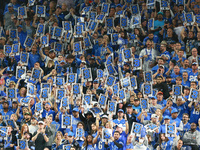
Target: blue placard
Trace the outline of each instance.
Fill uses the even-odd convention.
[[[5,127],[0,127],[0,138],[5,138],[7,135],[7,128]]]
[[[90,70],[88,69],[84,69],[83,72],[83,78],[86,80],[91,78]]]
[[[132,40],[136,39],[136,37],[134,33],[129,33],[129,38]]]
[[[176,131],[176,127],[175,124],[171,124],[167,125],[166,123],[165,127],[166,125],[166,136],[169,137],[174,137],[175,136],[175,132],[176,132],[175,129]]]
[[[20,150],[24,150],[26,148],[27,144],[26,145],[26,140],[19,140],[19,148]]]
[[[17,30],[15,29],[10,29],[10,34],[9,35],[11,39],[16,39],[17,37]]]
[[[108,76],[107,78],[107,82],[105,83],[109,86],[112,86],[115,82],[115,77],[113,76]]]
[[[176,0],[176,3],[180,5],[185,5],[185,1],[183,0]]]
[[[97,27],[98,23],[93,21],[91,24],[90,29],[93,31],[95,31],[96,27]]]
[[[133,5],[132,8],[132,13],[134,14],[138,14],[139,13],[138,6],[139,5]]]
[[[76,35],[82,35],[83,27],[82,25],[79,25],[75,26]]]
[[[19,79],[20,79],[23,74],[26,74],[26,67],[21,67],[17,66],[16,74],[16,78]]]
[[[84,44],[86,48],[92,48],[92,47],[89,37],[85,37],[84,40]]]
[[[85,31],[86,29],[86,27],[85,22],[80,22],[77,24],[82,26],[82,30]],[[80,30],[80,29],[79,28],[79,30]]]
[[[8,89],[7,95],[8,99],[14,99],[16,97],[16,93],[14,92],[16,92],[14,88],[8,88],[7,91]]]
[[[71,149],[71,145],[63,145],[62,149],[63,147],[63,150],[70,150]]]
[[[141,63],[140,59],[136,58],[134,59],[133,60],[133,66],[135,70],[138,69],[142,68],[141,67]]]
[[[128,23],[127,17],[122,17],[121,20],[121,27],[127,27],[127,23]]]
[[[92,99],[91,95],[84,95],[84,99],[87,104],[90,105],[90,104],[92,100],[91,97]]]
[[[108,98],[104,95],[100,94],[99,100],[99,104],[102,106],[105,106],[107,99]]]
[[[103,14],[104,13],[108,13],[109,9],[109,7],[110,5],[106,3],[104,3],[102,9]]]
[[[42,36],[41,39],[42,46],[43,44],[46,48],[49,44],[48,40],[48,36]]]
[[[89,12],[91,7],[89,5],[88,7],[84,7],[83,9],[84,13],[88,13]]]
[[[61,104],[62,107],[67,108],[69,105],[68,100],[69,102],[68,97],[63,97],[62,100],[62,106]]]
[[[62,72],[63,67],[60,65],[56,65],[56,68],[57,74],[61,74]]]
[[[76,81],[76,74],[68,74],[67,77],[68,77],[67,80],[68,78],[68,83],[75,83]]]
[[[66,31],[71,31],[72,30],[71,26],[71,22],[65,22],[64,20],[63,25],[63,29]]]
[[[118,63],[123,63],[123,56],[121,52],[120,51],[118,55],[119,59],[118,61],[120,62]]]
[[[193,21],[193,13],[186,13],[186,17],[187,23],[192,23]]]
[[[81,42],[75,42],[74,45],[74,52],[76,53],[80,53],[82,49],[82,47]]]
[[[50,89],[44,88],[46,89],[41,89],[41,98],[45,98],[44,99],[48,98],[49,90]]]
[[[192,90],[191,98],[193,99],[197,99],[198,97],[198,91],[196,90]]]
[[[105,16],[104,14],[101,14],[97,16],[97,20],[103,21]]]
[[[175,84],[173,87],[173,91],[175,96],[181,96],[182,90],[181,86],[176,86]]]
[[[22,16],[26,16],[26,9],[25,11],[26,7],[20,7],[18,8],[19,12],[18,10],[19,14],[17,15]]]
[[[114,84],[113,87],[113,93],[114,95],[118,95],[119,91],[119,85],[118,84]]]
[[[38,16],[39,17],[45,17],[45,12],[46,14],[45,10],[45,6],[43,6],[37,5],[36,8],[36,13]]]
[[[14,44],[12,47],[12,53],[16,54],[19,53],[20,45],[21,44]]]
[[[63,86],[64,84],[64,79],[61,77],[57,77],[56,80],[56,85],[59,86]]]
[[[35,0],[28,0],[28,2],[29,6],[33,6],[35,2]]]
[[[130,131],[134,134],[135,134],[136,137],[140,137],[141,135],[141,131],[143,127],[143,125],[137,123],[133,123],[132,127],[132,131]]]
[[[21,105],[24,106],[28,106],[29,100],[29,98],[22,98],[20,101]]]
[[[91,20],[95,20],[96,16],[96,12],[90,12],[90,18]]]
[[[196,23],[199,24],[200,24],[200,15],[196,15]]]
[[[42,83],[41,86],[41,88],[46,88],[50,89],[51,85],[50,83]]]
[[[111,112],[115,112],[116,110],[116,102],[114,102],[110,101],[109,104],[108,111]]]
[[[20,59],[21,63],[27,64],[28,62],[28,54],[26,53],[21,53],[21,55]]]
[[[44,33],[45,25],[43,24],[38,24],[37,32],[38,36],[41,35],[45,34]]]
[[[112,64],[108,65],[107,64],[107,69],[109,74],[112,75],[116,74],[116,72]]]
[[[123,10],[119,10],[121,11],[116,12],[116,15],[123,15]]]
[[[146,99],[141,99],[141,108],[144,109],[148,109],[148,100]]]
[[[131,87],[133,87],[135,90],[137,88],[137,84],[136,77],[132,77],[131,79],[130,77]]]
[[[125,95],[125,91],[126,90],[123,89],[119,90],[119,99],[122,100],[126,98]]]
[[[27,47],[31,48],[34,41],[31,37],[27,36],[27,37],[24,43],[24,46]]]
[[[4,45],[4,54],[5,52],[6,56],[10,56],[9,55],[12,51],[12,45]]]
[[[52,37],[53,36],[54,28],[55,27],[50,26],[49,29],[49,33]]]
[[[152,73],[149,71],[147,72],[145,72],[145,82],[152,82],[153,81],[152,77]]]
[[[60,101],[64,96],[65,98],[65,90],[63,89],[57,89],[57,99],[59,103]]]
[[[80,85],[78,84],[74,84],[73,87],[73,94],[77,94],[76,95],[80,94]]]
[[[33,84],[29,84],[27,85],[28,89],[28,94],[30,95],[34,95],[35,93],[35,86]]]
[[[163,0],[161,2],[161,7],[168,7],[168,2]]]
[[[113,28],[114,24],[114,22],[113,18],[106,18],[106,26],[109,28]]]
[[[111,53],[107,58],[106,63],[106,65],[112,64],[113,56]]]
[[[116,45],[118,40],[118,34],[117,33],[113,33],[112,36],[111,41],[112,39],[112,43]]]
[[[63,44],[61,43],[55,42],[54,48],[57,53],[60,53],[61,52],[63,48]]]
[[[77,138],[81,138],[85,136],[84,134],[84,130],[81,128],[77,128],[76,131],[76,136]]]
[[[97,69],[97,78],[103,78],[104,74],[103,70],[99,69]]]
[[[40,79],[41,75],[41,70],[39,69],[33,69],[32,78],[35,79]]]
[[[71,116],[65,115],[67,116],[63,116],[62,120],[63,118],[62,122],[63,120],[63,124],[65,127],[70,126],[71,126]]]
[[[124,58],[128,60],[128,59],[132,58],[132,53],[131,49],[125,49],[124,52]]]
[[[148,22],[148,29],[150,29],[154,28],[154,19],[152,18],[153,19],[149,19]]]
[[[102,110],[100,108],[96,107],[92,108],[90,108],[90,112],[91,111],[96,115],[102,113]]]
[[[152,94],[151,91],[151,84],[144,84],[144,95],[151,95]]]
[[[42,111],[43,107],[43,105],[40,101],[40,103],[36,103],[36,104],[35,108],[37,112],[38,112]]]

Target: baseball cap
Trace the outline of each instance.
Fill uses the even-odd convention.
[[[166,119],[170,119],[170,117],[168,116],[164,116],[164,121]]]
[[[67,136],[74,136],[74,133],[70,131]]]
[[[123,112],[123,113],[125,112],[121,109],[119,109],[118,112]]]
[[[73,108],[73,111],[78,112],[80,110],[77,108]]]
[[[28,112],[26,112],[25,115],[32,115]]]
[[[94,80],[93,83],[95,82],[98,83],[100,82],[97,80]]]
[[[52,49],[49,51],[49,53],[54,52],[56,51]]]
[[[9,106],[9,103],[6,99],[3,103],[7,103]]]
[[[172,109],[171,114],[174,113],[178,113],[178,111],[175,107],[175,109]]]
[[[6,6],[11,7],[13,7],[13,5],[14,4],[10,3]]]
[[[37,120],[37,118],[35,117],[30,118],[33,119]]]
[[[157,97],[155,96],[149,96],[150,99],[157,99]]]
[[[185,85],[184,89],[189,89],[190,91],[190,87],[186,86]]]
[[[158,12],[157,15],[161,15],[159,14],[163,15],[163,12]]]
[[[160,91],[156,94],[159,95],[163,95],[163,92]]]
[[[98,38],[103,38],[103,36],[101,35],[99,35]]]
[[[134,100],[135,101],[139,101],[139,98],[135,97]]]
[[[158,66],[164,68],[164,65],[160,65]]]
[[[88,59],[92,60],[90,59],[95,60],[95,57],[91,57]]]
[[[152,118],[157,118],[157,115],[156,114],[152,114],[151,117]]]
[[[116,7],[122,7],[122,5],[121,4],[117,4]]]
[[[108,116],[106,115],[104,115],[100,118],[107,118],[108,120]]]
[[[22,29],[22,25],[18,25],[17,27],[21,27]]]
[[[61,6],[59,5],[57,5],[56,8],[61,8]]]
[[[44,122],[43,121],[39,121],[38,124],[43,124],[44,126]]]
[[[51,106],[52,105],[48,102],[46,102],[45,105],[47,105],[47,104]]]
[[[167,42],[165,41],[163,41],[159,44],[162,45],[167,45]]]
[[[197,65],[197,62],[193,62],[192,65]]]
[[[128,104],[127,107],[132,107],[132,105],[130,104]]]

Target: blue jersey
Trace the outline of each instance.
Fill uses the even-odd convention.
[[[104,143],[100,137],[98,137],[97,140],[97,142],[95,146],[96,148],[96,150],[106,150],[108,148],[105,148],[105,141]]]
[[[191,72],[187,75],[189,76],[189,80],[190,82],[193,81],[198,81],[197,78],[198,72],[196,73]]]
[[[193,107],[190,112],[190,118],[189,123],[193,123],[193,122],[197,124],[198,124],[198,120],[200,117],[199,111],[194,109]]]
[[[88,146],[83,148],[83,150],[95,150],[95,149],[92,145],[88,145]]]
[[[110,150],[123,150],[123,147],[122,148],[118,148],[115,144],[114,142],[111,142],[107,145],[109,145]],[[116,140],[116,142],[122,145],[123,146],[124,146],[124,145],[123,141],[119,139],[120,140]]]
[[[172,141],[166,141],[168,142],[163,141],[161,144],[161,149],[164,150],[171,150],[172,148]]]
[[[179,106],[176,106],[177,110],[179,111],[178,114],[178,118],[181,119],[182,119],[183,115],[183,113],[185,113],[189,114],[189,111],[188,111],[186,103],[183,104]]]
[[[3,110],[0,112],[2,114],[3,120],[6,120],[10,119],[11,115],[14,114],[13,111],[9,110],[6,114]]]
[[[81,122],[81,119],[79,118],[75,118],[72,114],[72,125],[73,131],[71,132],[76,133],[76,130],[78,122]]]
[[[178,131],[181,133],[179,134],[181,138],[183,137],[186,132],[190,130],[191,126],[190,127],[190,123],[188,123],[184,125],[183,123],[183,131]]]

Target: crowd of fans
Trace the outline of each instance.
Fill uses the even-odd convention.
[[[0,0],[0,90],[1,97],[0,102],[0,148],[6,150],[23,149],[24,144],[19,141],[25,141],[25,150],[59,150],[63,149],[78,150],[162,150],[200,150],[200,97],[199,93],[200,77],[198,70],[200,63],[200,30],[199,26],[200,10],[200,0],[167,0],[168,6],[163,6],[164,1],[139,0],[31,0]],[[44,83],[49,83],[48,91],[49,95],[46,100],[41,97]],[[54,31],[57,27],[67,34],[71,34],[70,38],[63,34],[56,40]],[[18,53],[8,52],[6,46],[20,44]],[[136,88],[124,87],[126,81],[130,81],[130,77],[135,79]],[[91,72],[91,80],[84,79],[83,70],[89,68]],[[150,95],[146,94],[144,86],[149,83],[153,90]],[[38,16],[38,6],[45,6],[44,16]],[[76,95],[73,86],[79,82],[81,94]],[[191,90],[196,90],[198,95],[194,100],[190,100]],[[114,85],[108,85],[108,76],[115,77]],[[25,67],[25,74],[18,77],[18,69]],[[13,89],[18,93],[12,99],[8,92]],[[84,95],[90,95],[92,100],[88,103],[84,100]],[[148,104],[146,110],[142,106],[142,99],[146,99]],[[60,52],[55,49],[55,45],[60,43],[63,47]],[[40,70],[39,78],[33,79],[35,70]],[[18,13],[24,5],[27,16]],[[70,30],[65,31],[64,26],[65,22],[72,26]],[[70,74],[76,77],[73,83],[70,83],[68,78]],[[57,78],[64,78],[63,86],[58,85]],[[35,85],[34,94],[30,94],[29,85]],[[125,49],[131,54],[130,60],[125,58]],[[182,87],[177,97],[174,86]],[[119,90],[124,91],[125,99],[120,99]],[[103,94],[107,100],[103,106],[100,101]],[[140,60],[139,69],[135,69],[135,60]],[[110,101],[117,104],[115,109],[110,109]],[[39,33],[40,25],[45,25],[43,34]],[[149,71],[152,81],[147,82],[146,75]],[[58,98],[58,91],[64,89],[64,95]],[[175,128],[174,133],[169,133],[168,125]],[[118,93],[114,92],[113,86],[119,84]],[[78,52],[74,49],[76,42],[80,44]],[[63,105],[65,96],[67,98],[68,108]],[[27,38],[33,39],[31,46],[27,44]],[[11,31],[17,31],[15,39],[11,35]],[[71,123],[67,122],[65,116],[70,117]],[[98,75],[98,71],[103,71],[103,76]],[[89,39],[89,46],[85,43],[85,39]],[[139,133],[134,129],[141,126]],[[41,41],[43,36],[47,37],[46,41]],[[97,108],[99,113],[95,113],[93,108]],[[43,104],[39,110],[37,104]],[[140,19],[135,24],[135,18]],[[91,27],[91,22],[97,26]],[[79,32],[77,26],[82,26]],[[111,19],[110,25],[106,20]],[[121,20],[125,18],[125,25]],[[110,71],[109,64],[114,72]],[[22,55],[26,56],[24,62]],[[68,123],[71,125],[62,127]],[[81,130],[81,136],[77,134]],[[97,18],[102,15],[101,19]]]

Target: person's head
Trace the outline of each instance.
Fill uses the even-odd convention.
[[[50,68],[54,66],[54,61],[53,60],[49,60],[47,64],[47,67]]]
[[[9,12],[13,12],[14,8],[13,10],[13,5],[14,4],[10,3],[6,6],[8,6],[8,10]]]
[[[109,16],[112,17],[114,17],[115,13],[115,9],[116,8],[112,7],[111,6]]]
[[[167,31],[168,38],[169,37],[173,37],[173,32],[172,28],[168,28]]]
[[[123,117],[124,115],[124,111],[121,109],[119,109],[117,114],[119,118]]]
[[[77,127],[78,128],[84,129],[84,125],[85,126],[83,122],[78,122]]]
[[[46,120],[49,124],[51,124],[53,120],[53,115],[51,114],[49,115],[48,116]]]
[[[72,111],[72,115],[76,118],[78,117],[79,113],[79,109],[78,108],[74,108]]]
[[[37,123],[37,118],[36,117],[32,117],[31,120],[31,125],[35,126]]]
[[[146,44],[147,46],[147,48],[151,48],[152,46],[152,41],[151,40],[147,40]]]
[[[192,132],[196,131],[197,126],[196,123],[192,122],[194,123],[191,123],[191,130]]]
[[[43,121],[39,121],[38,123],[38,127],[41,131],[42,128],[43,130],[45,125]]]
[[[68,141],[70,142],[68,143],[72,143],[74,138],[74,133],[70,131],[69,133],[68,131],[67,138]]]
[[[174,72],[175,74],[179,74],[180,73],[180,69],[179,66],[175,65],[177,66],[174,66]]]
[[[30,121],[31,117],[31,113],[30,112],[26,112],[24,115],[24,117],[26,121]]]
[[[192,51],[192,56],[195,57],[198,55],[197,49],[195,48],[193,48]]]
[[[99,81],[98,80],[94,80],[93,83],[93,87],[94,89],[98,89],[99,85]]]
[[[178,97],[176,100],[176,103],[179,107],[182,103],[182,97]]]
[[[133,110],[133,108],[131,104],[128,104],[126,108],[126,110],[128,114],[132,114]]]
[[[119,131],[115,131],[114,134],[114,139],[117,140],[119,139],[120,135]]]
[[[25,132],[23,137],[25,138],[23,139],[30,140],[32,136],[31,137],[31,133],[27,132]]]
[[[165,141],[166,142],[170,140],[165,136],[165,133],[161,133],[160,136],[160,142]]]
[[[154,35],[153,32],[149,32],[148,35],[149,39],[152,40],[153,40]]]
[[[138,99],[143,98],[143,96],[142,92],[138,92],[137,95],[137,97],[140,98]]]
[[[152,114],[151,116],[151,120],[155,125],[157,122],[157,115],[156,114]]]
[[[163,82],[163,77],[162,76],[158,76],[156,79],[157,84],[159,84]]]
[[[198,66],[196,62],[193,62],[192,65],[192,71],[194,71],[198,70]]]
[[[21,135],[22,135],[26,132],[30,133],[29,132],[29,128],[27,124],[23,124],[21,128]]]
[[[158,101],[162,101],[163,99],[163,92],[159,91],[157,94],[157,99]]]
[[[184,88],[184,93],[186,96],[189,95],[190,91],[190,87],[186,86]]]
[[[170,122],[170,118],[167,116],[165,116],[164,119],[164,124],[169,124]]]
[[[92,135],[88,135],[86,138],[87,143],[90,143],[91,144],[93,140],[93,136]]]
[[[11,120],[12,118],[15,122],[19,119],[18,118],[16,114],[12,114],[10,118]]]
[[[178,110],[176,108],[172,110],[171,112],[171,116],[174,120],[175,119],[178,117]]]
[[[185,113],[183,115],[182,121],[185,125],[189,120],[189,114]]]
[[[190,84],[190,88],[196,89],[197,87],[197,82],[195,81],[191,81]]]
[[[7,134],[10,135],[12,134],[10,133],[14,130],[13,129],[11,125],[7,125]]]
[[[50,51],[49,49],[49,56],[52,60],[53,59],[56,57],[55,50],[51,49]]]
[[[181,85],[182,81],[182,77],[178,76],[177,78],[176,76],[176,85]]]
[[[19,92],[20,96],[25,96],[27,91],[25,87],[22,87]]]
[[[3,104],[3,109],[6,110],[9,108],[9,102],[8,101],[4,101]]]
[[[108,120],[108,116],[107,115],[103,115],[101,118],[102,124],[105,124]]]
[[[45,105],[45,110],[49,111],[51,108],[51,103],[50,102],[46,102]]]
[[[152,105],[157,105],[157,97],[153,96],[151,97],[150,98]]]
[[[185,59],[183,63],[183,67],[188,68],[189,66],[189,60],[187,59]]]
[[[17,109],[18,108],[18,104],[17,101],[13,101],[12,103],[12,107],[13,109]]]
[[[178,56],[181,58],[182,58],[184,54],[184,50],[182,49],[181,48],[178,52]]]
[[[133,105],[137,107],[138,106],[140,105],[140,99],[136,97],[135,96],[133,103]]]
[[[183,141],[182,140],[178,140],[177,146],[178,150],[179,148],[180,150],[183,145]]]
[[[162,20],[163,18],[163,12],[158,12],[157,15],[158,20]]]
[[[194,32],[193,31],[189,31],[188,36],[190,38],[194,38]]]
[[[182,76],[184,80],[188,80],[188,73],[187,72],[183,72],[182,75]]]

